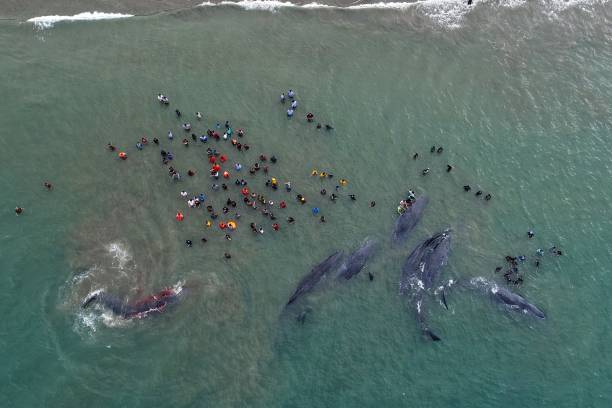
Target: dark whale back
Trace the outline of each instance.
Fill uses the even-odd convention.
[[[541,319],[545,319],[546,317],[545,313],[536,306],[528,301],[522,296],[513,292],[508,288],[497,284],[482,277],[475,277],[470,280],[470,286],[476,288],[484,288],[494,301],[505,306],[510,309],[534,316]]]
[[[289,299],[286,305],[290,305],[303,295],[311,291],[321,280],[326,274],[332,270],[334,270],[338,267],[343,256],[343,251],[336,251],[323,261],[315,266],[310,273],[303,277],[299,283],[296,289]]]
[[[404,242],[409,234],[414,228],[422,217],[423,212],[428,203],[428,198],[425,196],[421,196],[414,201],[410,207],[408,207],[404,213],[400,214],[395,223],[392,236],[394,243],[398,244]]]
[[[350,279],[361,271],[369,259],[378,249],[377,243],[375,240],[367,239],[362,246],[348,256],[346,261],[341,264],[339,271],[338,278]]]

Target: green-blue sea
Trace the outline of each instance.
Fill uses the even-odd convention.
[[[40,14],[25,5],[19,17],[0,20],[0,204],[0,406],[7,407],[502,407],[612,407],[611,243],[612,239],[612,6],[608,0],[459,1],[428,0],[419,2],[333,7],[253,3],[192,7],[113,19],[75,19],[71,1],[68,17],[27,22]],[[442,229],[452,228],[452,250],[437,284],[457,283],[445,291],[448,310],[434,293],[427,296],[427,321],[443,341],[431,342],[422,335],[411,304],[398,293],[402,263],[418,243]],[[300,280],[335,250],[354,251],[367,237],[379,241],[379,250],[353,279],[340,282],[330,275],[289,309],[284,307]],[[462,285],[477,276],[507,287],[505,256],[520,257],[521,284],[507,286],[546,313],[543,320],[498,305],[490,296]],[[93,291],[103,291],[131,304],[166,287],[180,292],[177,302],[146,318],[124,319],[99,303],[84,309],[80,305]],[[430,199],[422,218],[403,244],[393,246],[391,236],[399,202],[411,190]],[[276,220],[244,205],[237,179],[245,179],[251,192],[264,195]],[[207,147],[227,156],[228,179],[211,179]],[[226,120],[235,132],[226,140],[198,141],[209,129],[223,134]],[[293,89],[299,104],[292,119],[279,95]],[[203,192],[206,198],[200,208],[189,208],[186,200]],[[237,221],[236,231],[220,230],[218,222]],[[164,165],[160,151],[172,152],[173,160]],[[178,182],[169,177],[169,165],[182,175]],[[169,97],[168,107],[157,102],[159,92]],[[276,191],[265,184],[273,176],[280,184]],[[313,170],[333,174],[333,178],[310,175]],[[264,234],[251,232],[250,222],[264,229]],[[239,152],[230,139],[250,146]],[[251,175],[248,169],[258,161],[262,169]],[[144,136],[149,140],[141,151],[135,146]],[[224,214],[227,198],[238,202]],[[219,216],[212,220],[206,206],[211,205]],[[313,124],[306,121],[308,111],[316,115]]]

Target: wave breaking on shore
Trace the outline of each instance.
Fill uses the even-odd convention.
[[[595,6],[603,6],[611,2],[608,0],[536,0],[532,2],[525,0],[473,0],[473,4],[468,5],[466,0],[418,0],[410,2],[388,2],[366,3],[347,5],[333,5],[315,2],[300,4],[278,0],[244,0],[236,1],[224,0],[217,2],[203,2],[195,7],[237,7],[249,11],[261,11],[276,12],[282,9],[326,10],[356,11],[365,10],[382,10],[406,11],[411,9],[424,15],[440,26],[451,29],[459,28],[466,15],[478,7],[482,6],[515,9],[534,6],[540,7],[547,14],[551,17],[555,17],[558,13],[576,8],[586,12],[591,12]],[[27,22],[33,23],[35,28],[41,30],[53,27],[56,23],[63,22],[109,20],[135,17],[131,14],[94,12],[84,12],[70,16],[54,15],[36,17],[28,19]]]
[[[384,2],[355,4],[346,6],[325,4],[315,2],[303,4],[296,4],[289,1],[271,0],[251,0],[229,1],[225,0],[218,2],[202,2],[199,7],[217,7],[224,6],[237,7],[248,10],[276,12],[285,8],[308,9],[321,9],[354,11],[365,10],[390,10],[405,11],[411,9],[417,10],[440,26],[452,29],[460,27],[462,21],[467,14],[479,6],[499,7],[509,9],[516,9],[533,5],[540,7],[550,16],[554,17],[558,13],[563,12],[569,9],[576,8],[589,13],[593,6],[602,6],[608,4],[611,0],[538,0],[531,2],[527,0],[473,0],[472,4],[468,5],[466,0],[418,0],[410,2]]]
[[[85,12],[69,16],[53,15],[36,17],[28,19],[27,22],[33,23],[35,28],[40,29],[52,28],[56,23],[67,21],[71,22],[76,21],[87,21],[100,20],[119,19],[133,17],[135,15],[116,13],[107,13],[94,11],[92,12]]]

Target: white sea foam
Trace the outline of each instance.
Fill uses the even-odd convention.
[[[118,242],[108,244],[106,248],[113,257],[113,267],[117,268],[122,271],[123,271],[128,263],[132,261],[133,257],[128,250],[122,243]]]
[[[289,2],[285,2],[274,0],[244,0],[239,2],[227,1],[223,1],[219,3],[214,3],[208,2],[200,4],[200,6],[235,6],[240,7],[246,10],[259,10],[270,11],[274,12],[281,8],[296,8],[301,6]]]
[[[83,311],[79,311],[76,316],[74,324],[74,330],[78,333],[83,334],[86,332],[92,333],[97,331],[97,327],[96,323],[97,317],[95,314]]]
[[[85,271],[78,273],[73,276],[71,280],[71,284],[74,286],[78,285],[85,280],[90,278],[96,275],[96,272],[100,271],[101,269],[98,265],[94,265]]]
[[[507,0],[500,2],[501,7],[509,8],[513,9],[522,7],[526,5],[527,4],[527,0]]]
[[[95,12],[85,12],[69,16],[52,15],[36,17],[28,19],[27,22],[30,22],[34,24],[35,28],[40,29],[52,28],[56,23],[64,21],[86,21],[97,20],[118,19],[132,17],[134,15],[115,13],[108,13],[93,11]]]
[[[275,12],[283,8],[320,9],[349,10],[406,10],[412,8],[442,27],[452,29],[459,28],[466,15],[480,5],[488,7],[500,7],[516,9],[528,5],[528,0],[474,0],[473,5],[468,5],[466,0],[419,0],[412,2],[383,2],[342,6],[329,5],[315,2],[301,5],[287,1],[269,0],[241,0],[239,1],[222,1],[218,3],[206,2],[200,4],[201,7],[226,6],[240,7],[246,10],[255,10]],[[537,0],[537,4],[542,7],[547,14],[554,15],[570,8],[577,7],[587,12],[591,10],[591,6],[608,4],[611,0]]]
[[[183,291],[185,281],[178,281],[172,288],[174,292],[178,295]]]
[[[125,327],[131,324],[132,320],[128,319],[115,315],[109,311],[104,311],[99,318],[105,326],[112,328],[118,328]]]
[[[480,277],[475,277],[470,279],[470,283],[472,286],[479,287],[485,287],[490,285],[490,282],[486,279],[483,277],[482,277],[478,276]]]
[[[203,7],[218,6],[234,6],[242,8],[246,10],[261,10],[275,12],[282,8],[323,9],[350,10],[405,10],[411,8],[415,8],[438,24],[450,28],[458,28],[460,22],[467,13],[471,10],[473,6],[468,6],[465,0],[423,0],[412,2],[384,2],[352,5],[348,6],[334,6],[315,2],[302,5],[286,2],[274,0],[242,0],[237,2],[231,1],[223,1],[219,3],[206,2],[199,5]]]
[[[478,5],[515,9],[529,5],[528,0],[474,0],[473,5],[467,5],[467,0],[419,0],[411,2],[384,2],[338,6],[315,2],[299,5],[289,1],[269,0],[241,0],[239,1],[204,2],[198,5],[204,7],[233,6],[242,8],[246,10],[254,10],[275,12],[283,8],[354,10],[405,10],[413,8],[438,25],[450,29],[459,28],[466,15]],[[134,17],[130,14],[95,12],[82,12],[71,16],[62,16],[56,15],[35,17],[26,21],[33,23],[35,28],[42,30],[53,27],[56,23],[66,21],[86,21],[112,19],[118,19]],[[571,8],[578,8],[586,12],[590,12],[593,6],[608,4],[611,0],[538,0],[533,2],[541,6],[548,15],[555,16],[559,13]]]
[[[609,3],[611,0],[540,0],[544,3],[544,7],[550,17],[557,17],[559,12],[560,13],[570,9],[577,8],[583,11],[588,13],[592,12],[594,6],[601,6]]]
[[[74,331],[83,337],[93,337],[102,323],[105,327],[118,328],[125,327],[131,324],[131,321],[115,315],[101,306],[96,304],[92,307],[87,309],[79,309],[78,313],[76,314],[73,326]]]

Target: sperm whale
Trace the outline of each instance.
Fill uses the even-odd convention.
[[[448,229],[439,233],[435,234],[418,245],[411,253],[406,260],[402,269],[402,273],[400,281],[400,295],[409,295],[410,301],[413,305],[415,309],[417,321],[421,328],[422,332],[432,340],[437,341],[442,340],[429,327],[426,321],[425,302],[425,298],[424,293],[430,291],[433,287],[441,273],[442,269],[447,263],[450,250],[451,230]]]
[[[134,318],[142,318],[152,314],[162,313],[168,304],[175,303],[178,299],[178,290],[171,288],[160,291],[153,295],[148,296],[133,303],[128,303],[121,300],[116,296],[108,293],[102,290],[98,290],[91,293],[86,297],[81,306],[84,309],[96,303],[101,305],[117,316],[127,319]]]
[[[344,255],[343,251],[336,251],[320,263],[315,266],[307,275],[302,278],[294,292],[289,299],[286,305],[287,306],[293,303],[303,295],[313,290],[316,285],[331,271],[336,269],[339,265]]]

